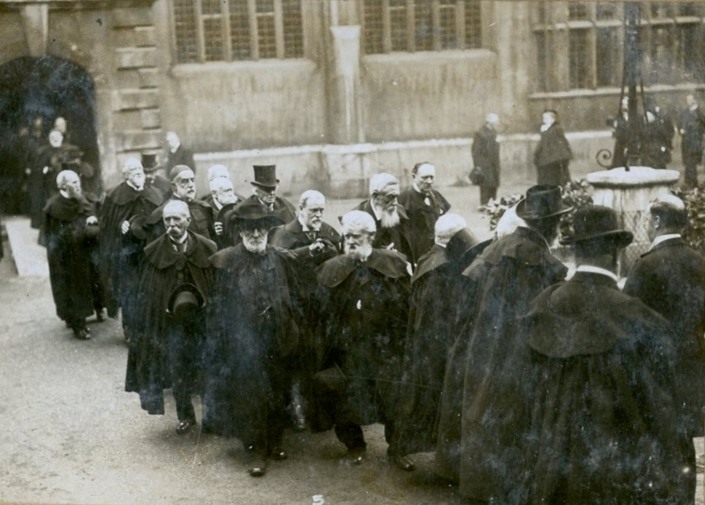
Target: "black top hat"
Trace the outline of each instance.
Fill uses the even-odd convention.
[[[268,188],[274,188],[278,185],[279,181],[276,177],[276,165],[253,165],[254,173],[254,181],[250,181],[252,185]]]
[[[145,172],[149,172],[157,170],[159,166],[156,153],[150,153],[142,152],[141,155],[141,161],[143,168]]]
[[[261,226],[270,229],[275,226],[284,224],[280,217],[271,213],[256,199],[248,199],[234,208],[231,212],[226,212],[228,223],[232,226],[242,229],[252,228]]]
[[[525,198],[520,201],[516,207],[516,212],[517,216],[525,220],[533,220],[544,219],[564,214],[571,211],[574,207],[567,207],[563,205],[561,191],[559,186],[547,185],[535,185],[527,190]]]
[[[617,214],[613,209],[602,206],[591,206],[575,211],[573,227],[574,231],[572,236],[562,239],[561,243],[565,245],[596,240],[611,240],[616,248],[620,248],[625,247],[631,243],[633,239],[632,232],[619,228],[618,223]]]
[[[188,283],[183,283],[176,287],[170,296],[167,306],[167,311],[177,322],[186,322],[193,319],[197,312],[205,307],[205,299],[201,292],[195,285]]]

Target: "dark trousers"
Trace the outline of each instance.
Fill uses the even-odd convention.
[[[198,323],[194,322],[183,325],[174,324],[168,333],[166,344],[168,370],[171,381],[171,388],[175,401],[178,421],[196,421],[195,410],[190,396],[195,392],[199,369],[200,347],[200,333],[193,327]],[[202,319],[198,320],[203,324]]]
[[[497,186],[480,186],[480,205],[484,205],[488,203],[490,199],[496,199],[497,191]]]
[[[337,438],[346,446],[348,450],[355,449],[362,449],[366,448],[366,444],[361,426],[353,423],[345,423],[341,424],[336,424],[334,430]],[[385,441],[390,444],[393,438],[394,426],[393,422],[389,421],[384,424]]]
[[[702,153],[683,152],[683,162],[685,169],[685,184],[687,188],[693,188],[698,187],[698,183],[697,166],[700,162],[702,158]]]

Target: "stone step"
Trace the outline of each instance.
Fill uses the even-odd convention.
[[[48,277],[49,273],[45,248],[37,243],[39,231],[30,227],[30,218],[22,216],[11,216],[3,218],[3,224],[7,234],[7,240],[11,256],[3,259],[3,261],[14,260],[15,265],[18,277]]]

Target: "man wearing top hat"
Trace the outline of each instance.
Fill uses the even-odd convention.
[[[101,229],[99,238],[101,274],[106,291],[108,317],[116,317],[118,308],[125,305],[135,288],[132,283],[136,268],[129,262],[132,255],[141,251],[146,243],[132,233],[130,223],[133,219],[147,216],[163,203],[163,197],[158,190],[145,184],[145,174],[140,160],[128,157],[123,164],[122,169],[123,181],[106,193],[100,212]],[[123,309],[123,327],[126,331],[126,337],[129,337],[129,318]]]
[[[656,198],[649,206],[650,223],[648,233],[653,242],[649,250],[641,256],[628,275],[624,289],[625,293],[637,297],[668,320],[673,328],[674,345],[676,353],[675,374],[680,403],[682,425],[688,430],[690,437],[703,437],[705,398],[705,343],[702,338],[705,333],[705,257],[686,244],[680,234],[687,223],[687,210],[683,200],[667,193]],[[695,449],[690,443],[688,465],[691,482],[688,488],[689,503],[693,503],[696,486]]]
[[[282,224],[288,223],[296,219],[296,209],[290,202],[276,195],[279,181],[276,177],[276,165],[253,165],[254,179],[251,183],[254,193],[242,203],[250,202],[259,204],[266,212],[277,217]]]
[[[218,252],[210,258],[216,273],[208,310],[208,337],[205,362],[207,366],[206,395],[204,401],[204,430],[221,435],[239,438],[247,453],[249,474],[255,478],[265,474],[269,460],[282,460],[288,458],[283,446],[284,429],[290,423],[286,409],[291,389],[291,380],[299,345],[299,323],[302,316],[295,276],[296,266],[291,252],[268,245],[268,232],[274,226],[282,224],[279,218],[266,210],[258,201],[249,199],[237,206],[230,216],[229,226],[236,230],[241,242]]]
[[[168,199],[142,222],[135,223],[135,226],[151,237],[159,237],[164,231],[164,224],[162,218],[163,208],[168,202],[176,200],[185,202],[189,208],[190,216],[189,230],[210,239],[215,236],[213,215],[211,210],[204,202],[196,199],[196,185],[194,172],[187,165],[176,165],[169,174],[171,181],[171,194]]]
[[[414,467],[407,455],[435,450],[437,436],[437,418],[448,353],[454,341],[453,324],[456,317],[454,311],[463,308],[457,305],[457,290],[462,279],[460,274],[489,243],[479,241],[466,226],[465,220],[457,214],[449,213],[439,217],[434,226],[435,240],[433,247],[420,258],[411,281],[411,294],[408,324],[400,386],[399,402],[397,407],[394,437],[390,446],[397,465],[406,470],[410,470]]]
[[[171,191],[171,183],[167,178],[158,173],[160,168],[156,153],[145,153],[147,152],[141,154],[141,161],[145,175],[145,187],[152,187],[161,193],[164,199]]]
[[[693,504],[693,498],[683,500],[683,487],[690,477],[684,468],[689,440],[680,422],[672,364],[674,348],[668,322],[638,299],[622,293],[617,286],[617,260],[619,252],[633,240],[632,233],[619,228],[615,211],[606,207],[594,206],[578,210],[574,217],[574,234],[562,242],[574,246],[577,269],[570,280],[549,287],[533,300],[521,323],[523,339],[516,344],[526,349],[523,378],[526,387],[521,390],[529,430],[514,432],[515,446],[526,440],[523,486],[517,486],[517,473],[505,476],[512,486],[520,489],[517,503],[550,505],[661,504]]]
[[[570,181],[569,163],[572,157],[572,153],[569,143],[557,118],[557,111],[548,108],[543,114],[542,118],[543,122],[540,128],[540,140],[534,152],[534,163],[537,168],[537,183],[547,185],[564,185]]]
[[[165,233],[144,248],[144,266],[136,289],[131,295],[136,306],[135,323],[129,343],[125,390],[139,394],[141,407],[152,415],[164,415],[164,389],[170,387],[174,397],[178,419],[177,434],[185,434],[196,425],[196,417],[191,397],[196,391],[202,348],[205,337],[205,301],[211,287],[213,271],[209,258],[216,250],[216,245],[208,239],[189,230],[189,208],[185,201],[169,200],[162,209]]]
[[[58,193],[49,199],[44,208],[44,241],[47,251],[51,287],[57,315],[61,319],[72,329],[75,337],[82,340],[90,339],[90,332],[86,324],[86,318],[94,313],[97,309],[95,297],[92,287],[94,281],[91,260],[92,247],[89,242],[97,236],[98,222],[93,203],[88,201],[82,192],[79,175],[72,171],[66,170],[57,173],[56,182]]]
[[[443,389],[436,460],[439,473],[449,479],[459,480],[461,495],[482,502],[508,499],[515,486],[514,478],[518,475],[520,458],[514,434],[525,420],[517,394],[523,378],[519,350],[524,338],[516,324],[517,318],[525,313],[531,300],[545,288],[563,279],[568,269],[550,253],[550,245],[557,237],[560,217],[571,210],[563,205],[560,187],[537,185],[528,189],[525,198],[517,204],[516,213],[525,223],[513,232],[490,244],[463,273],[463,286],[457,302],[463,308],[455,327],[456,340],[450,352]]]

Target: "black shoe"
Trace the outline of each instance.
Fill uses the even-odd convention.
[[[360,447],[348,449],[347,453],[341,458],[341,462],[346,465],[350,465],[357,466],[361,465],[364,461],[366,453],[366,447]]]
[[[74,328],[73,331],[75,338],[79,339],[80,340],[86,340],[90,339],[90,335],[87,329],[88,328],[82,328],[78,329]]]
[[[183,435],[187,433],[193,429],[197,424],[195,420],[181,420],[175,430],[178,435]]]
[[[248,472],[250,476],[255,477],[261,477],[265,475],[267,466],[266,458],[260,454],[256,452],[252,446],[247,449],[248,457]]]
[[[288,459],[288,453],[279,446],[275,446],[271,451],[270,455],[271,459],[278,461],[282,461]]]
[[[95,313],[96,315],[96,320],[97,322],[101,322],[105,321],[106,318],[104,314],[104,309],[96,309]]]
[[[415,469],[415,465],[413,461],[407,456],[403,455],[393,452],[388,451],[387,456],[390,462],[392,463],[398,468],[405,471],[412,471]]]

